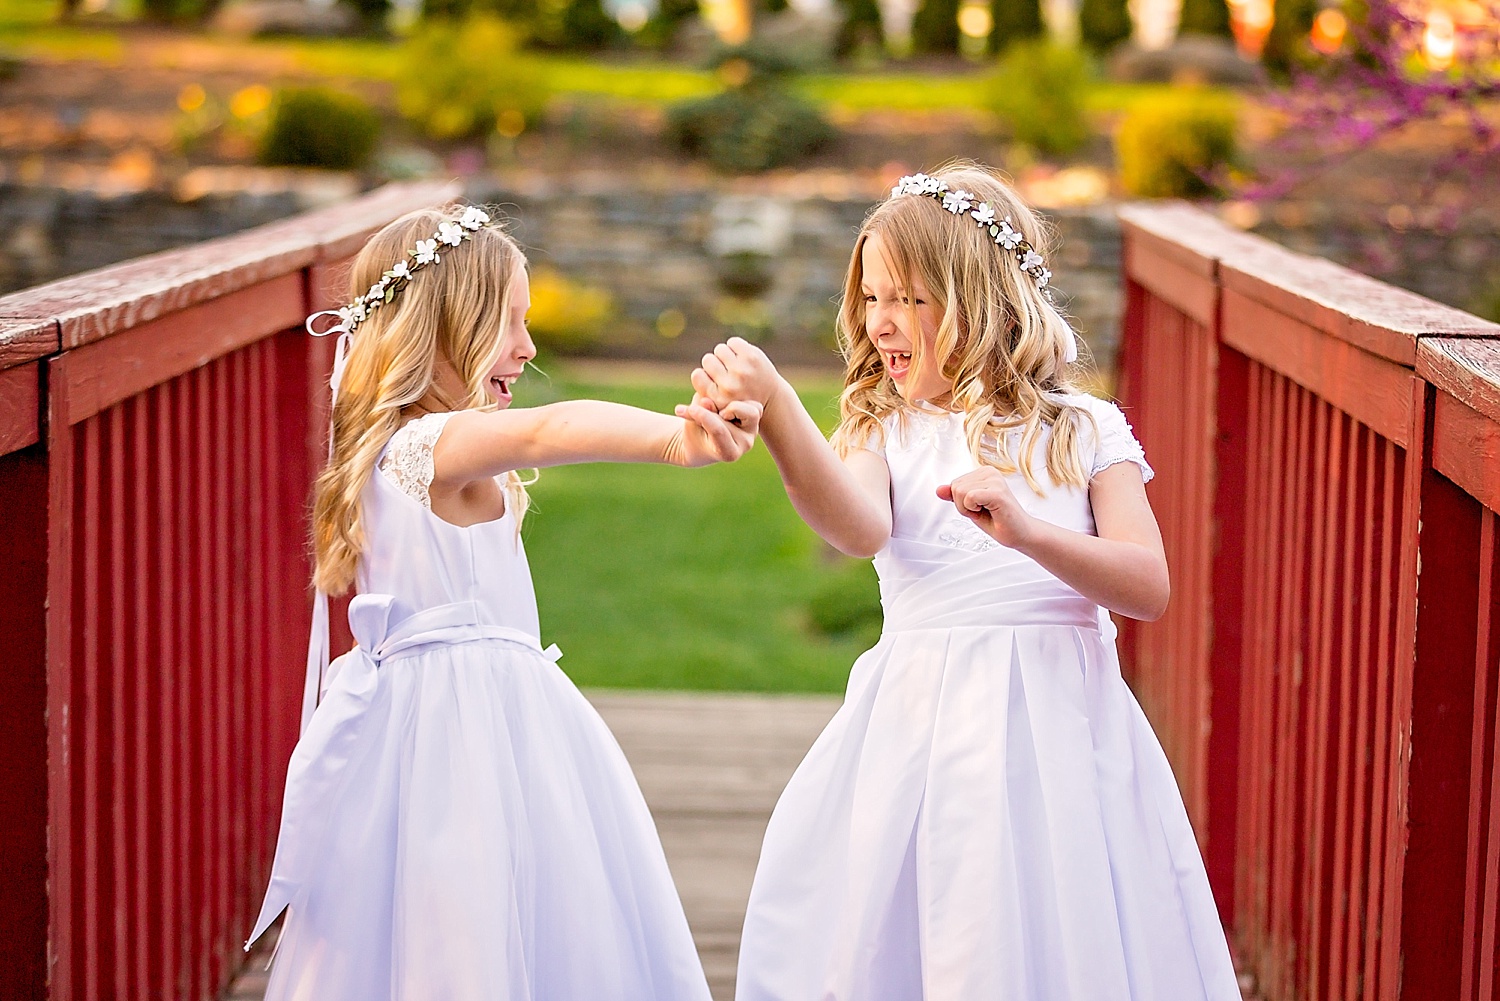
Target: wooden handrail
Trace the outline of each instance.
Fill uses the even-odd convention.
[[[374,230],[407,211],[450,201],[458,192],[451,184],[396,184],[351,201],[218,240],[160,253],[0,297],[0,544],[9,558],[0,580],[0,632],[8,637],[0,718],[10,736],[0,747],[0,855],[7,861],[0,885],[0,993],[72,1001],[103,997],[216,997],[242,959],[238,949],[268,870],[286,758],[296,736],[297,691],[308,621],[305,513],[312,478],[323,456],[331,344],[301,332],[305,315],[343,300],[342,266]]]
[[[1154,491],[1174,580],[1174,606],[1159,624],[1126,626],[1121,650],[1132,679],[1177,768],[1238,953],[1268,1001],[1310,997],[1495,999],[1496,940],[1500,937],[1500,784],[1488,789],[1500,752],[1494,721],[1500,637],[1495,523],[1500,504],[1500,325],[1232,229],[1191,206],[1131,205],[1122,210],[1127,305],[1121,354],[1121,393],[1150,453],[1162,456]]]

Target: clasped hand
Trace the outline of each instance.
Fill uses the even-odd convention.
[[[753,448],[763,408],[757,401],[735,401],[721,407],[698,392],[690,405],[677,405],[674,413],[683,419],[683,426],[668,445],[668,460],[680,465],[691,467],[736,460]]]
[[[731,338],[702,359],[702,366],[694,371],[691,377],[698,401],[728,417],[728,408],[754,402],[768,408],[785,383],[763,351],[741,338]],[[940,499],[953,502],[957,510],[988,535],[1006,547],[1021,548],[1028,540],[1035,522],[1016,499],[1004,474],[987,465],[936,488]]]

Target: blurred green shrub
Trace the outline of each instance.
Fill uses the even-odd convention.
[[[921,54],[952,54],[959,52],[960,34],[957,22],[960,4],[957,0],[923,0],[914,15],[911,27],[912,51]]]
[[[871,564],[867,561],[846,559],[828,580],[811,595],[806,606],[809,623],[817,633],[830,637],[853,637],[871,645],[878,639],[883,622],[877,579]]]
[[[992,55],[1004,54],[1012,45],[1032,39],[1041,39],[1045,33],[1040,0],[990,0],[992,26],[988,41],[988,51]]]
[[[716,68],[726,87],[718,95],[676,103],[668,109],[667,132],[670,140],[685,152],[706,158],[715,168],[728,173],[750,173],[790,164],[830,143],[838,133],[814,105],[792,92],[785,84],[797,68],[777,53],[751,45],[726,50],[716,61]]]
[[[548,48],[570,50],[597,50],[609,47],[624,40],[625,34],[617,21],[605,8],[601,0],[542,0],[537,6],[537,16],[531,26],[532,43]]]
[[[1042,41],[1029,41],[1014,44],[1001,59],[996,71],[987,82],[987,104],[1014,139],[1046,154],[1067,155],[1086,143],[1090,133],[1084,111],[1084,98],[1092,77],[1089,61],[1080,50]]]
[[[430,138],[442,140],[481,137],[500,126],[511,137],[538,119],[551,92],[543,65],[519,51],[520,35],[510,25],[491,15],[476,14],[460,22],[437,20],[424,22],[405,43],[397,79],[397,100],[401,113]]]
[[[841,23],[835,41],[835,55],[842,57],[849,57],[859,61],[870,61],[879,58],[885,47],[885,35],[881,8],[877,0],[837,0],[836,5],[842,15]]]
[[[1115,139],[1117,164],[1122,185],[1130,194],[1146,197],[1185,197],[1209,195],[1217,191],[1216,174],[1232,166],[1236,155],[1237,106],[1233,96],[1188,88],[1142,101],[1122,120]]]
[[[655,49],[668,49],[674,44],[678,31],[699,14],[699,0],[660,0],[648,21],[635,36],[636,44]]]
[[[573,280],[552,269],[538,268],[530,276],[531,307],[527,325],[539,349],[545,352],[566,355],[588,354],[606,341],[609,325],[615,315],[615,305],[608,291]]]
[[[378,142],[381,126],[379,116],[365,101],[355,95],[323,87],[282,89],[272,99],[269,122],[258,143],[257,160],[264,165],[305,166],[345,170],[358,169],[367,164]]]
[[[1178,31],[1178,35],[1195,34],[1232,38],[1231,18],[1226,0],[1183,0],[1180,13]],[[1309,21],[1308,29],[1312,28]]]
[[[19,55],[6,49],[0,49],[0,82],[7,81],[16,77],[24,66],[26,61]]]
[[[1318,0],[1274,0],[1272,25],[1265,41],[1261,59],[1263,65],[1276,77],[1285,78],[1297,67],[1310,64],[1316,55],[1309,43],[1310,30],[1319,8]]]
[[[1103,54],[1130,37],[1133,30],[1132,21],[1127,0],[1082,0],[1079,10],[1080,41],[1085,47],[1098,54]],[[1222,4],[1223,0],[1216,0]]]

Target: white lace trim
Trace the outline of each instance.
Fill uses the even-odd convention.
[[[434,474],[433,449],[452,413],[427,414],[409,422],[395,432],[380,463],[380,468],[403,492],[417,500],[426,510],[431,510],[429,490]]]
[[[1099,440],[1091,471],[1091,477],[1112,465],[1122,462],[1133,462],[1141,468],[1144,482],[1149,482],[1155,474],[1145,457],[1143,448],[1134,435],[1132,426],[1122,413],[1115,409],[1121,427],[1099,427]]]
[[[1000,544],[967,521],[962,532],[951,530],[942,531],[938,537],[939,542],[948,547],[977,553],[999,548]]]
[[[1143,450],[1138,443],[1131,442],[1128,446],[1112,449],[1108,452],[1096,455],[1092,475],[1096,475],[1109,466],[1122,462],[1133,462],[1140,467],[1144,483],[1154,478],[1154,471],[1145,458]]]

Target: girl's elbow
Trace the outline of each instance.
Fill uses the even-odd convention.
[[[860,543],[844,546],[836,546],[844,555],[858,559],[871,559],[879,553],[883,546],[873,544]]]
[[[885,546],[890,533],[872,530],[846,534],[836,539],[827,539],[833,546],[846,556],[861,559],[874,558]]]
[[[1143,621],[1154,622],[1160,619],[1165,613],[1169,605],[1171,593],[1170,579],[1165,564],[1163,563],[1153,583],[1143,609],[1144,614],[1138,617]]]

